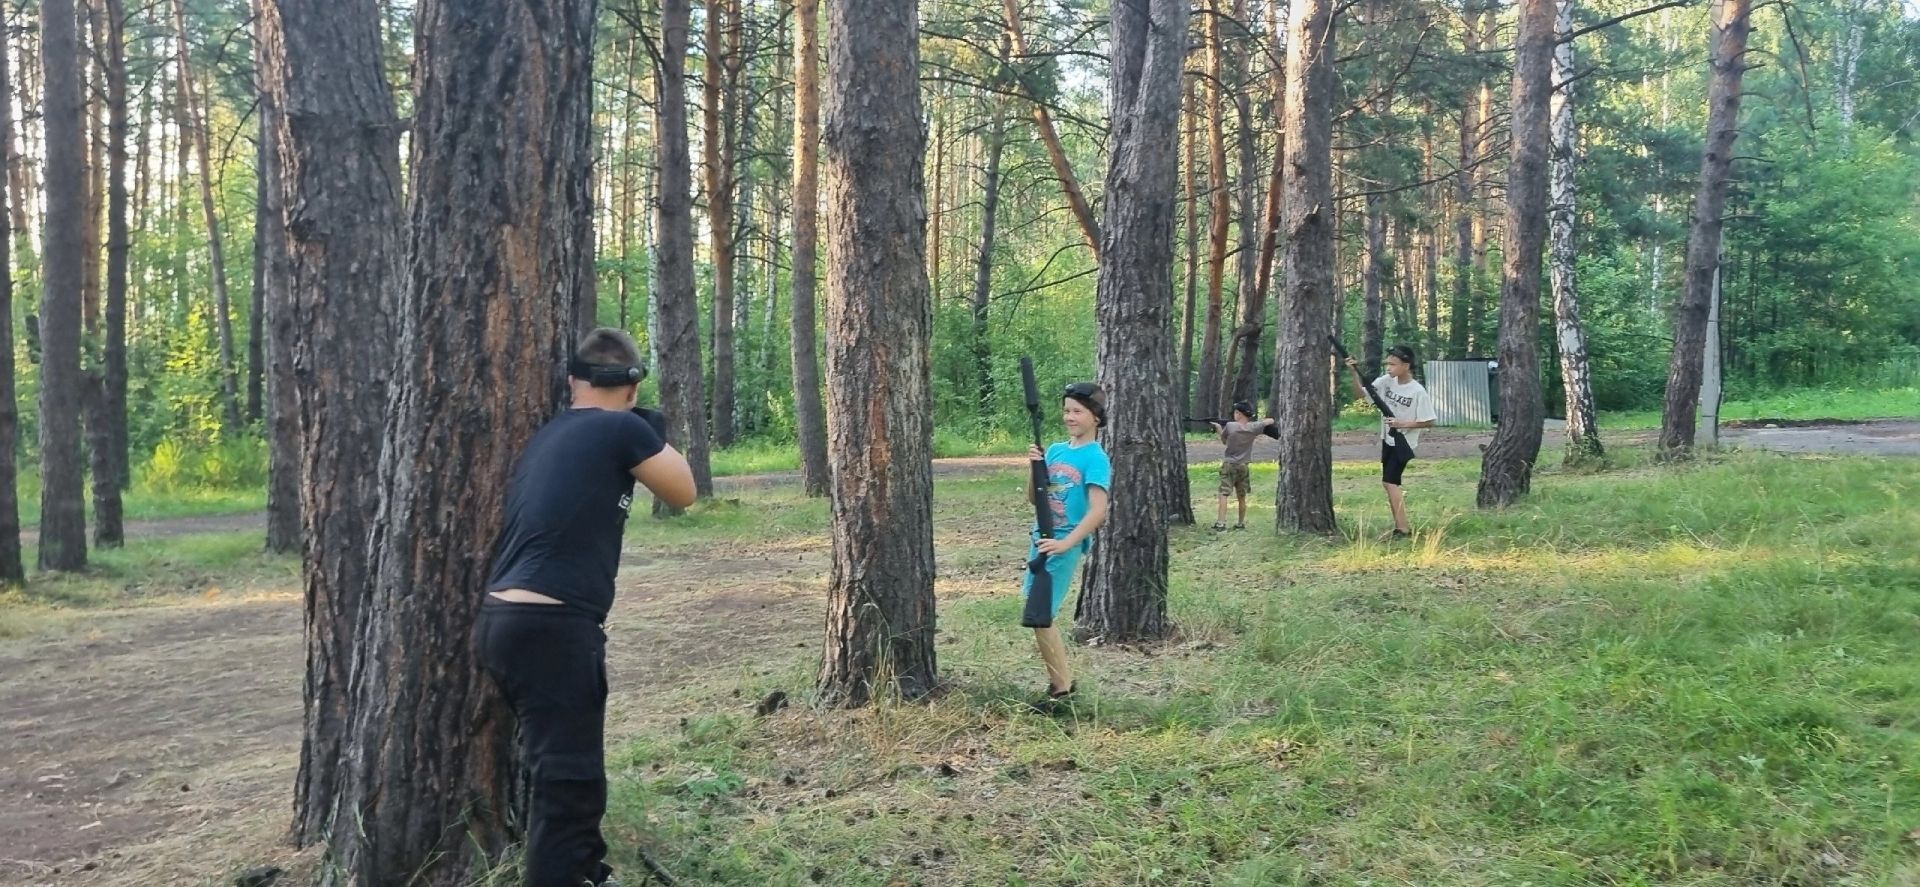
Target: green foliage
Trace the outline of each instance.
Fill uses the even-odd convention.
[[[239,490],[264,488],[268,478],[268,455],[266,445],[259,438],[246,437],[197,447],[173,439],[163,440],[138,472],[138,483],[153,491],[168,494],[199,490]]]

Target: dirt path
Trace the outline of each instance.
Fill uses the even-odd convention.
[[[258,863],[288,864],[293,854],[281,844],[300,733],[301,632],[297,590],[289,587],[248,600],[184,599],[175,606],[100,613],[80,635],[0,641],[0,884],[198,884]],[[615,691],[609,733],[628,736],[674,714],[671,696],[692,674],[748,668],[785,650],[816,644],[825,553],[816,546],[787,544],[730,546],[715,559],[696,561],[630,555],[621,572],[622,590],[609,626]],[[1732,443],[1788,451],[1920,455],[1920,421],[1878,421],[1805,427],[1728,429]],[[136,538],[255,529],[265,523],[259,513],[130,523],[129,535]],[[1428,458],[1474,455],[1489,433],[1430,431],[1420,449]],[[936,475],[962,478],[1018,466],[1019,457],[980,457],[937,461]],[[1338,435],[1335,459],[1372,460],[1377,451],[1368,432]],[[788,473],[720,479],[723,495],[793,481]],[[1218,459],[1218,445],[1200,441],[1188,448],[1191,461]]]
[[[242,602],[183,600],[180,605],[103,614],[83,636],[0,641],[0,885],[196,884],[260,864],[294,865],[295,855],[282,844],[301,731],[302,640],[297,592],[291,589]],[[630,554],[621,571],[621,593],[607,629],[615,692],[609,715],[610,736],[627,736],[677,715],[661,699],[696,673],[739,668],[817,642],[819,579],[826,571],[824,551],[735,545],[717,560],[654,559]]]

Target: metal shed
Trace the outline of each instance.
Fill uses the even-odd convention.
[[[1423,365],[1425,386],[1435,400],[1438,426],[1491,426],[1498,414],[1490,383],[1494,363],[1485,359],[1461,360],[1429,360]]]

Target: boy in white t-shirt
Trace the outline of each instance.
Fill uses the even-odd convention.
[[[1412,377],[1413,350],[1405,345],[1397,345],[1389,350],[1384,360],[1385,373],[1372,383],[1372,387],[1392,413],[1382,417],[1382,478],[1395,522],[1394,538],[1407,538],[1412,534],[1401,483],[1405,467],[1415,456],[1421,429],[1434,426],[1437,417],[1434,401],[1423,385]],[[1355,392],[1363,397],[1368,395],[1362,387],[1358,361],[1350,356],[1345,363],[1354,371]]]

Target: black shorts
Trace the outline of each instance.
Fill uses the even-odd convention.
[[[1381,452],[1382,479],[1385,484],[1401,485],[1404,469],[1414,457],[1413,449],[1403,442],[1397,444],[1383,440]]]

